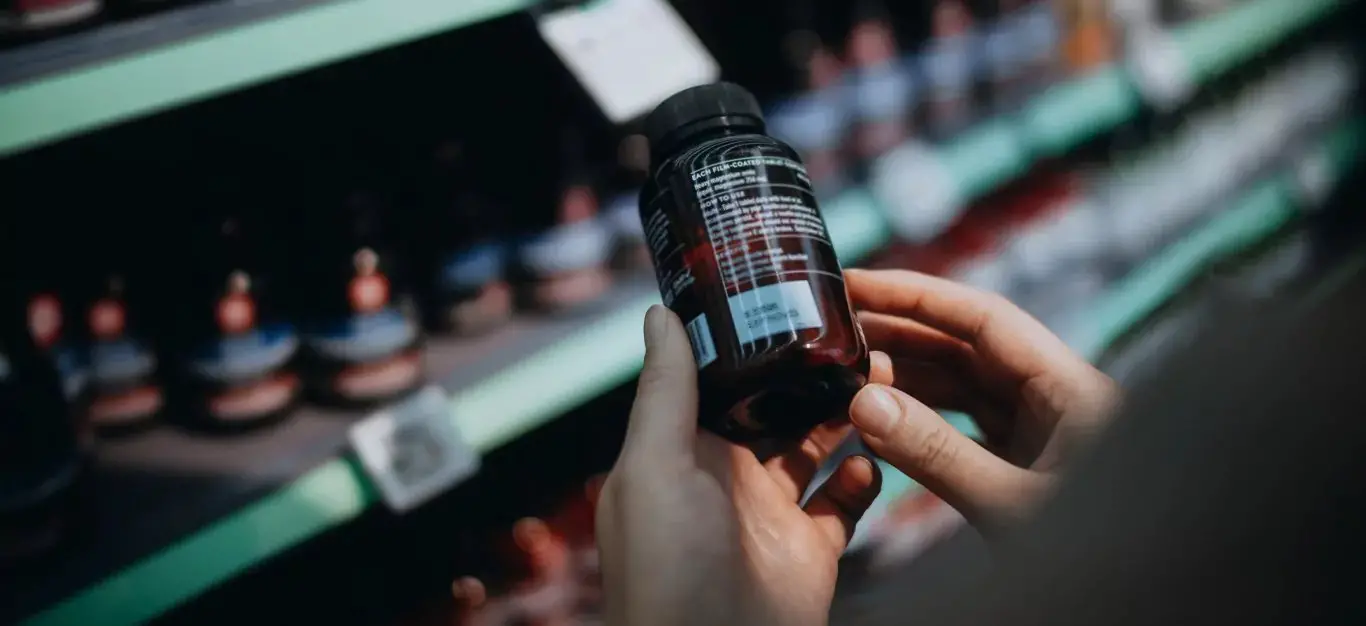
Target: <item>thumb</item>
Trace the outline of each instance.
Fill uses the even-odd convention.
[[[691,455],[696,435],[698,403],[696,366],[686,331],[675,314],[661,305],[654,305],[647,311],[644,327],[646,355],[630,417],[623,454],[640,454],[644,458],[656,460]]]
[[[856,395],[850,409],[850,419],[874,452],[911,478],[921,483],[973,522],[994,523],[1021,514],[1048,484],[1045,476],[1013,465],[993,454],[955,429],[930,408],[895,388],[871,383]]]

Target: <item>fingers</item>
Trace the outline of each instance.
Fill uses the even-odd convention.
[[[893,388],[881,385],[868,385],[856,396],[850,410],[850,419],[874,452],[910,477],[922,483],[973,521],[997,519],[1017,512],[1034,499],[1046,484],[1042,476],[1015,466],[996,456],[956,430],[922,403]]]
[[[956,365],[966,365],[972,360],[973,348],[962,340],[913,320],[886,314],[860,310],[858,317],[868,343],[871,348],[885,352],[896,358],[910,358]]]
[[[654,462],[690,456],[695,438],[698,406],[696,367],[686,332],[676,315],[661,305],[653,305],[646,314],[644,329],[646,350],[644,366],[640,376],[636,397],[630,415],[623,456],[637,454]]]
[[[846,273],[846,283],[855,306],[871,312],[908,318],[968,343],[984,359],[996,363],[1018,380],[1050,372],[1062,365],[1072,366],[1081,361],[1064,343],[1039,322],[1002,297],[943,279],[909,271],[867,271],[851,270]]]
[[[845,459],[831,476],[810,499],[804,509],[826,536],[838,554],[843,552],[854,532],[858,522],[877,496],[881,487],[881,473],[873,462],[862,456],[852,456]]]
[[[787,498],[793,502],[797,502],[805,492],[821,466],[852,429],[851,425],[842,419],[817,426],[796,448],[768,460],[764,465],[774,482]]]

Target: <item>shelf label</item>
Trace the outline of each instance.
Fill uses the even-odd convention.
[[[439,387],[429,386],[406,400],[378,412],[355,424],[349,432],[349,438],[366,471],[373,480],[389,508],[400,513],[413,509],[475,473],[479,466],[478,454],[464,440],[450,417],[450,400]]]
[[[1196,86],[1191,70],[1174,39],[1165,31],[1154,28],[1143,28],[1137,30],[1129,41],[1127,58],[1130,71],[1145,100],[1160,110],[1170,111],[1186,101],[1194,92]]]
[[[676,11],[663,0],[599,0],[594,2],[545,14],[539,21],[540,34],[611,121],[620,124],[646,114],[661,101],[681,89],[718,80],[720,66]]]

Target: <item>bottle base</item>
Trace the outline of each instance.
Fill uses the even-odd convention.
[[[188,429],[209,434],[228,435],[248,432],[272,426],[286,419],[298,406],[301,396],[300,382],[296,374],[281,372],[274,375],[200,396],[196,400],[184,402],[188,410],[173,412],[185,415],[177,423]]]
[[[426,380],[421,348],[414,347],[381,360],[367,363],[349,364],[334,364],[309,375],[305,386],[308,397],[317,404],[336,408],[355,409],[367,409],[392,402],[409,395],[426,384]]]
[[[841,365],[828,365],[812,369],[798,376],[786,377],[776,384],[742,399],[727,411],[706,413],[720,417],[701,422],[703,427],[733,442],[745,444],[768,442],[779,445],[800,440],[819,424],[847,417],[848,407],[854,396],[867,382],[866,367],[863,372]]]
[[[427,326],[437,332],[459,336],[468,336],[486,333],[506,323],[513,314],[513,299],[511,289],[506,283],[499,282],[485,286],[477,295],[458,302],[433,305],[427,317]]]

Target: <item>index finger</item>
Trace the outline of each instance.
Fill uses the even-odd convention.
[[[858,309],[912,319],[966,342],[988,361],[995,362],[1023,378],[1045,373],[1061,364],[1084,363],[1065,343],[1034,318],[1001,296],[944,279],[906,270],[848,270],[845,276],[852,303]]]

